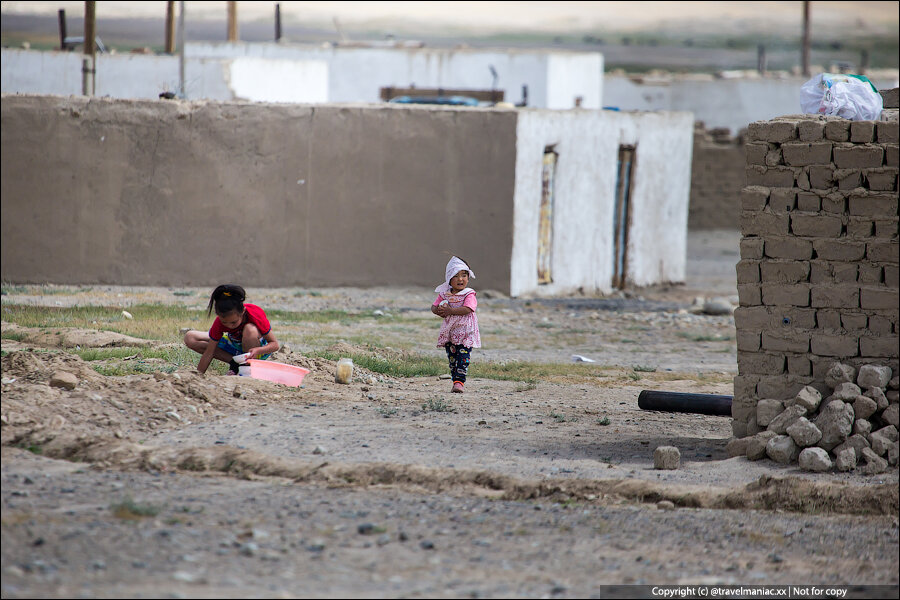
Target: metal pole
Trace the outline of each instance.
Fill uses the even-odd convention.
[[[95,83],[96,65],[95,48],[96,14],[96,4],[95,0],[86,0],[85,5],[84,32],[84,54],[82,70],[83,78],[83,95],[92,96],[95,94]]]
[[[166,2],[166,15],[165,38],[165,52],[168,54],[173,54],[175,50],[175,19],[174,0],[170,0]]]
[[[184,0],[179,1],[180,15],[178,29],[179,68],[179,96],[182,100],[186,98],[185,83],[185,4]]]
[[[805,0],[803,3],[803,30],[802,53],[802,74],[806,77],[810,76],[810,0]]]
[[[66,42],[65,41],[67,36],[66,25],[66,17],[64,9],[59,9],[58,14],[59,27],[60,41],[60,50],[64,51],[67,50]]]
[[[276,3],[275,8],[275,41],[277,42],[281,40],[282,34],[281,17],[280,4]]]
[[[227,4],[228,32],[228,42],[238,42],[237,10],[236,1],[228,1]]]

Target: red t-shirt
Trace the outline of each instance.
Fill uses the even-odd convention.
[[[227,329],[223,326],[219,317],[216,318],[209,331],[209,336],[213,341],[217,341],[221,340],[223,334],[227,333],[230,339],[235,342],[241,342],[243,327],[248,323],[253,323],[258,329],[262,337],[270,332],[271,328],[269,321],[263,309],[254,304],[246,303],[244,305],[245,312],[241,325],[234,329]]]

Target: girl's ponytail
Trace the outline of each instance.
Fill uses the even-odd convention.
[[[224,284],[216,287],[212,293],[208,305],[208,316],[210,316],[214,309],[217,315],[224,315],[235,311],[243,313],[244,308],[243,303],[246,296],[245,290],[241,286],[234,284]]]

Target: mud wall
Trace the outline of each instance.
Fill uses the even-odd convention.
[[[739,438],[758,433],[757,403],[766,398],[789,404],[804,386],[811,385],[827,397],[826,372],[835,361],[858,368],[863,365],[890,366],[895,375],[898,370],[898,127],[895,110],[891,121],[865,122],[806,115],[752,123],[748,129],[747,160],[747,186],[741,193],[741,259],[736,268],[740,306],[735,312],[739,375],[735,378],[733,412],[734,435]]]
[[[693,157],[691,165],[691,183],[688,228],[692,230],[711,229],[740,229],[740,195],[746,180],[746,155],[742,136],[732,136],[728,130],[716,129],[708,130],[699,122],[695,125],[693,144]]]
[[[411,107],[318,106],[6,96],[2,97],[2,280],[11,282],[94,283],[141,285],[211,285],[230,280],[252,286],[330,285],[435,285],[440,282],[448,251],[461,254],[476,264],[479,286],[509,291],[515,161],[516,111]]]

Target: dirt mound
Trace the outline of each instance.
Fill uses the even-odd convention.
[[[55,328],[49,330],[25,327],[10,323],[2,322],[2,332],[5,337],[13,337],[23,343],[46,348],[69,348],[80,347],[84,348],[119,347],[148,347],[155,344],[155,342],[114,332],[68,328]]]

